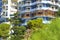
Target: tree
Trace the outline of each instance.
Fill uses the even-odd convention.
[[[20,27],[21,22],[22,22],[19,16],[19,13],[17,11],[14,15],[14,17],[10,19],[10,21],[13,26],[11,30],[15,31],[14,32],[11,36],[11,40],[20,40],[24,38],[24,36],[23,36],[25,32],[26,28],[27,27],[21,26]]]
[[[60,7],[56,14],[57,17],[60,17]]]
[[[12,25],[16,26],[20,25],[22,21],[21,20],[19,16],[19,13],[17,11],[14,15],[14,17],[8,20],[12,23],[10,24],[14,24]]]
[[[29,39],[30,40],[60,40],[60,19],[58,18],[56,18],[52,20],[50,24],[48,24],[46,28],[42,29],[40,27],[40,30],[34,31]]]
[[[12,28],[14,30],[14,34],[11,36],[11,40],[22,40],[24,38],[24,34],[26,29],[26,27],[22,26],[18,27],[20,26],[16,26]]]
[[[5,38],[9,36],[10,34],[9,33],[10,29],[10,25],[8,24],[0,24],[0,38],[3,37],[1,38]]]
[[[33,29],[42,27],[42,19],[38,19],[40,18],[33,20],[31,20],[29,21],[27,25],[28,25],[28,28],[32,28]]]

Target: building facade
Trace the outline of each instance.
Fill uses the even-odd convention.
[[[4,18],[1,17],[2,15],[1,14],[3,10],[3,4],[2,0],[0,0],[0,23],[2,23],[3,20],[4,22]]]
[[[3,0],[3,7],[2,16],[6,18],[10,18],[14,16],[12,15],[17,12],[17,7],[16,9],[17,5],[17,1],[13,0],[14,1],[10,0]]]
[[[17,11],[17,1],[19,0],[0,0],[0,23],[5,22],[10,22],[6,19],[9,19],[13,17],[14,17],[14,13],[18,12]]]
[[[46,22],[44,23],[49,22],[47,21],[51,19],[49,18],[54,18],[56,13],[60,7],[60,0],[22,0],[20,1],[19,2],[19,8],[20,16],[22,19],[23,20],[27,21],[28,20],[38,18],[43,18],[43,22]]]
[[[2,20],[3,18],[5,22],[7,22],[7,18],[11,19],[9,18],[14,17],[13,14],[17,12],[17,0],[12,0],[14,1],[10,0],[0,0],[0,6],[1,4],[0,9],[2,19],[0,18]],[[3,4],[2,5],[2,3],[3,3]]]
[[[0,14],[1,16],[2,8],[2,4],[3,6],[2,0],[0,0]]]

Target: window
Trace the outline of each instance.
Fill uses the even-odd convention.
[[[21,2],[18,3],[21,4]]]
[[[22,14],[21,17],[24,17],[24,14]]]
[[[29,0],[28,2],[25,3],[30,4]]]
[[[41,0],[36,0],[39,1],[43,1]]]
[[[50,4],[46,4],[46,7],[50,7]]]
[[[30,4],[31,0],[26,0],[25,2],[28,4]]]
[[[0,1],[0,7],[2,7],[2,1]]]
[[[7,11],[6,13],[6,17],[8,15]]]
[[[52,8],[53,9],[54,9],[53,5]]]
[[[8,8],[8,6],[5,7]]]
[[[19,7],[19,10],[21,10],[21,7]]]
[[[34,14],[34,13],[32,13],[31,15],[33,18]]]
[[[7,12],[3,12],[3,16],[7,16],[9,14]]]
[[[56,3],[58,3],[58,0],[55,0]]]
[[[14,8],[17,9],[17,7]]]
[[[33,2],[31,3],[38,1],[36,0],[30,0]]]
[[[22,1],[21,3],[23,6],[24,2],[24,1]]]
[[[10,14],[10,16],[15,16],[12,14]]]
[[[53,2],[54,2],[54,0],[50,0]]]
[[[40,8],[42,7],[42,4],[38,4],[37,7]]]
[[[6,6],[6,10],[8,10],[8,6]]]
[[[5,12],[4,11],[2,15],[5,16]]]
[[[30,4],[30,2],[26,2],[29,4]]]
[[[29,16],[29,14],[26,14],[26,16]]]
[[[51,0],[47,0],[45,1],[49,1]]]
[[[21,7],[20,9],[21,11],[26,10],[26,7]]]
[[[40,9],[42,7],[40,4]]]
[[[52,5],[43,3],[43,6],[46,7],[50,7]]]
[[[30,7],[26,7],[27,10],[30,10]]]
[[[30,8],[27,8],[27,10],[30,10]]]
[[[44,12],[38,12],[38,14],[42,14]]]
[[[32,5],[31,7],[32,9],[37,8],[37,5]]]
[[[58,7],[54,7],[57,9],[58,9]]]
[[[60,5],[60,2],[59,3]]]
[[[0,8],[0,13],[2,10],[2,8]]]

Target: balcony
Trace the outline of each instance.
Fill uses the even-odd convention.
[[[52,2],[50,1],[41,1],[41,3],[47,3],[52,4]]]
[[[3,6],[8,6],[8,4],[3,4]]]
[[[11,6],[17,6],[17,3],[11,3]]]
[[[32,2],[23,4],[22,6],[21,4],[21,7],[28,6],[35,5],[41,3],[48,3],[52,5],[56,5],[59,6],[59,3],[54,2],[50,1],[45,1],[41,0],[43,1],[38,2],[40,1],[37,1],[33,3]]]
[[[32,3],[28,3],[21,5],[21,7],[28,6],[36,5],[38,3],[36,2]]]
[[[33,12],[39,10],[49,10],[53,11],[57,11],[59,10],[54,8],[53,10],[51,7],[39,7],[37,8],[36,8],[28,10],[21,11],[21,13],[29,12]]]
[[[51,10],[51,8],[43,7],[39,8],[36,8],[28,10],[21,11],[21,13],[29,12],[33,12],[37,10]]]

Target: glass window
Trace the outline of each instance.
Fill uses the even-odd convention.
[[[21,4],[21,2],[18,3]]]
[[[54,0],[50,0],[53,2],[54,2]]]
[[[56,3],[58,3],[58,0],[55,0]]]
[[[52,9],[54,9],[54,6],[52,6]]]
[[[36,0],[39,1],[43,1],[41,0]]]
[[[38,12],[38,14],[42,14],[44,12]]]
[[[24,1],[22,1],[21,3],[23,6],[24,2]]]
[[[46,7],[50,7],[50,4],[46,4]]]
[[[57,5],[55,8],[56,9],[58,9]]]
[[[43,4],[44,7],[50,7],[50,4]]]
[[[21,11],[26,10],[26,7],[19,7],[19,8]]]
[[[7,11],[6,13],[6,17],[8,15]]]
[[[0,0],[0,7],[2,7],[2,2]]]
[[[26,14],[26,16],[29,16],[29,14]]]
[[[31,3],[38,1],[36,0],[30,0],[33,2]]]
[[[30,7],[33,9],[38,7],[36,6],[38,5],[34,5]]]
[[[27,10],[30,10],[30,7],[26,7]]]
[[[0,13],[2,10],[2,8],[0,8]]]

